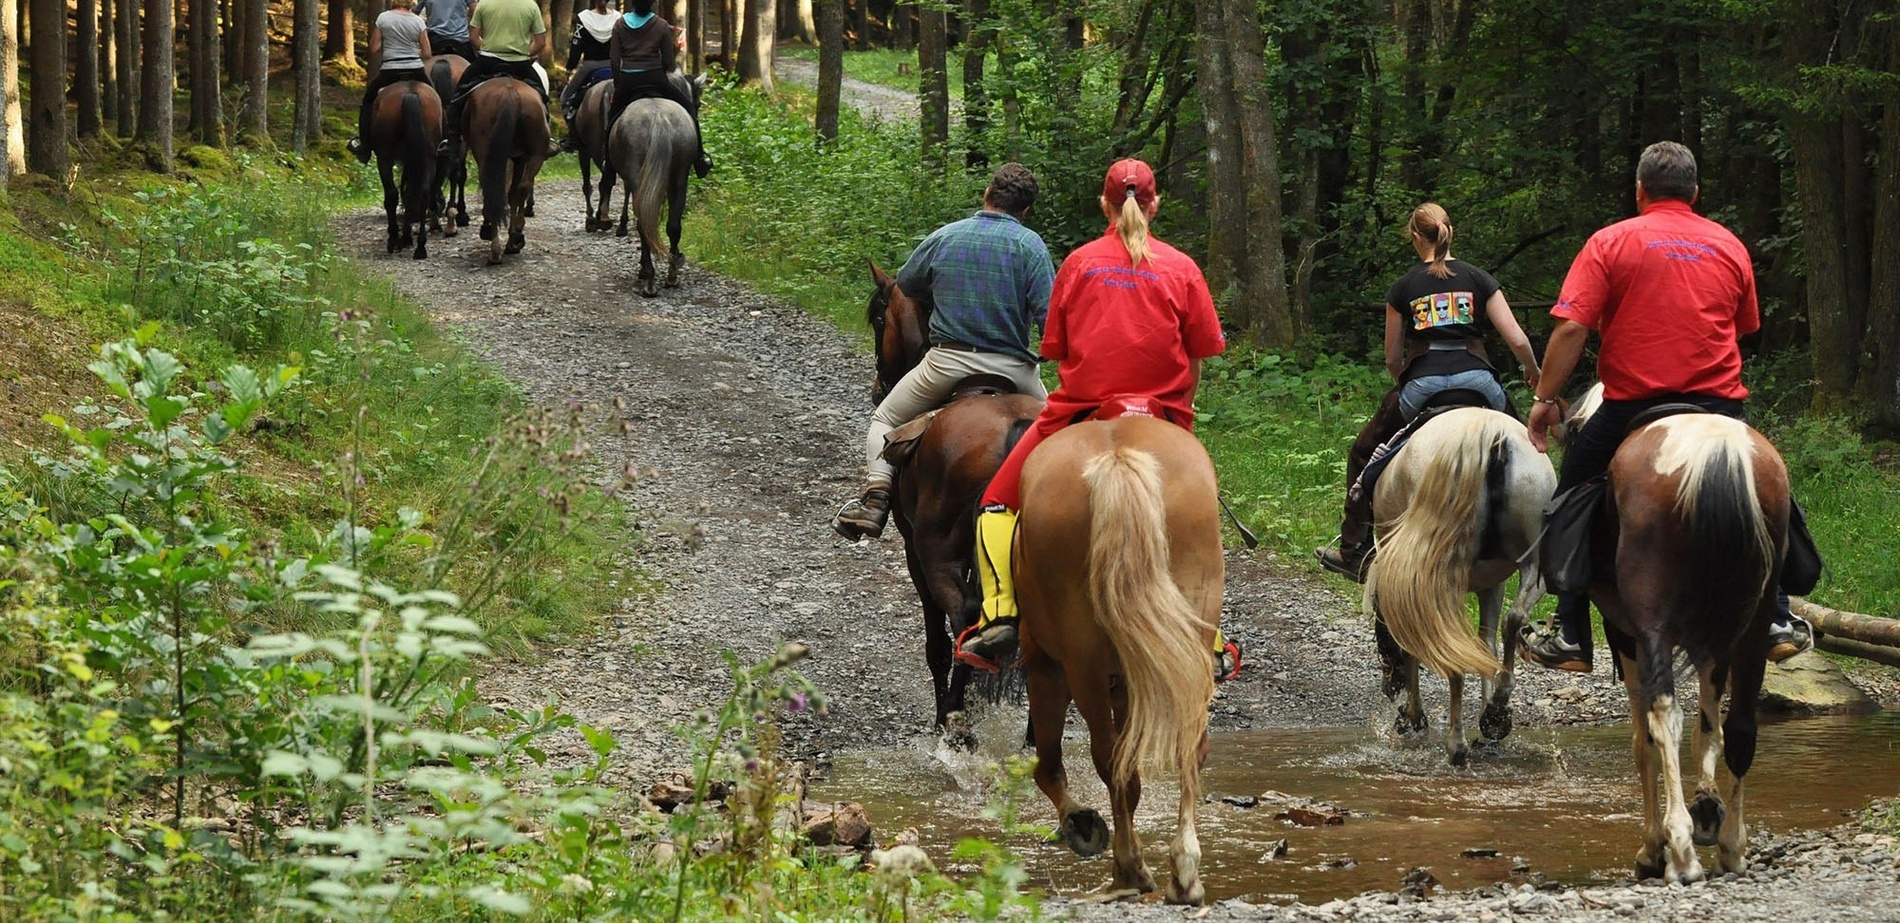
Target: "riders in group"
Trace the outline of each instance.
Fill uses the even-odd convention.
[[[1419,414],[1433,395],[1458,388],[1482,395],[1494,410],[1517,415],[1488,357],[1477,320],[1480,313],[1497,330],[1521,365],[1528,386],[1537,388],[1540,370],[1529,339],[1520,328],[1497,281],[1485,271],[1450,255],[1454,230],[1443,207],[1427,201],[1414,211],[1408,223],[1409,239],[1420,261],[1394,282],[1387,292],[1384,314],[1384,365],[1395,381],[1348,451],[1346,478],[1348,490],[1338,548],[1317,548],[1316,555],[1325,568],[1362,582],[1373,547],[1373,500],[1356,484],[1377,450]]]
[[[457,84],[445,118],[448,130],[440,148],[444,154],[452,153],[461,143],[461,112],[467,97],[479,83],[492,77],[505,76],[520,80],[534,88],[539,95],[545,111],[548,101],[547,86],[534,67],[535,60],[547,54],[549,41],[547,27],[535,0],[480,0],[468,18],[469,40],[477,54]]]
[[[1109,225],[1104,236],[1075,250],[1063,263],[1050,297],[1041,354],[1059,363],[1060,387],[1049,396],[1045,409],[1004,461],[984,495],[976,529],[976,563],[984,599],[978,621],[959,638],[957,660],[993,672],[1013,658],[1018,638],[1012,562],[1023,465],[1039,443],[1060,429],[1089,416],[1112,399],[1138,396],[1148,399],[1167,420],[1190,430],[1201,360],[1224,351],[1225,339],[1205,278],[1195,261],[1148,233],[1159,204],[1153,171],[1140,160],[1125,159],[1109,167],[1099,204]],[[1225,676],[1238,669],[1239,650],[1216,634],[1216,670]]]
[[[1560,473],[1559,497],[1603,475],[1637,414],[1664,403],[1686,403],[1745,420],[1739,337],[1760,329],[1754,274],[1747,249],[1729,230],[1693,211],[1699,190],[1694,155],[1679,143],[1659,141],[1642,152],[1636,172],[1635,198],[1640,215],[1595,232],[1574,260],[1552,313],[1557,323],[1548,342],[1528,429],[1538,450],[1547,449],[1549,427],[1560,422],[1558,395],[1577,364],[1590,330],[1601,337],[1597,368],[1605,391],[1601,407],[1569,438]],[[1552,668],[1583,672],[1591,670],[1590,600],[1583,592],[1561,592],[1553,626],[1527,626],[1522,650],[1525,659]],[[1770,660],[1779,662],[1812,646],[1811,630],[1789,614],[1786,592],[1779,593],[1779,612],[1770,630]],[[1791,521],[1790,544],[1808,540],[1796,521]]]
[[[426,22],[429,44],[435,55],[455,54],[467,59],[474,58],[474,51],[469,42],[469,14],[472,3],[467,0],[422,0],[416,11]]]
[[[679,47],[676,30],[670,23],[655,14],[653,0],[631,0],[630,10],[616,19],[609,42],[609,62],[614,78],[614,99],[609,121],[610,125],[630,103],[640,98],[653,97],[668,99],[680,105],[692,118],[699,150],[694,170],[703,179],[714,166],[705,148],[699,124],[698,103],[689,89],[673,79]]]
[[[404,81],[427,81],[423,63],[431,54],[431,46],[423,18],[412,12],[413,0],[389,0],[389,8],[378,16],[370,31],[369,47],[370,61],[379,65],[374,77],[369,81],[360,104],[357,136],[347,143],[348,150],[364,163],[368,163],[372,153],[368,140],[373,103],[382,89]]]
[[[866,483],[861,497],[846,504],[833,518],[833,529],[849,540],[882,535],[890,510],[893,467],[883,459],[886,436],[895,428],[947,401],[958,384],[972,375],[989,374],[1009,380],[1017,391],[1041,399],[1047,396],[1030,343],[1030,326],[1043,324],[1056,271],[1047,247],[1038,235],[1021,223],[1038,196],[1037,177],[1021,164],[1007,163],[995,171],[976,214],[937,229],[919,244],[897,275],[897,286],[910,297],[933,304],[928,327],[931,346],[917,366],[896,383],[876,408],[866,435]]]
[[[569,128],[561,144],[562,150],[571,152],[577,149],[577,137],[573,125],[580,104],[587,90],[604,74],[610,74],[610,42],[621,15],[610,0],[595,0],[591,7],[576,12],[566,65],[571,75],[561,97],[563,116]]]

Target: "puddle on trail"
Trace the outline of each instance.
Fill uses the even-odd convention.
[[[1641,796],[1634,777],[1627,725],[1593,728],[1520,730],[1496,750],[1474,751],[1468,769],[1451,769],[1438,745],[1399,746],[1372,728],[1261,730],[1218,735],[1204,774],[1207,802],[1198,815],[1204,874],[1211,898],[1320,901],[1398,886],[1404,872],[1424,865],[1448,888],[1468,888],[1509,879],[1516,856],[1555,881],[1579,883],[1625,879],[1640,839]],[[927,851],[948,871],[952,847],[966,835],[1005,842],[1025,860],[1032,886],[1076,896],[1108,882],[1109,857],[1084,860],[1031,834],[1005,837],[985,812],[991,762],[1020,731],[1018,711],[984,722],[985,755],[963,755],[916,747],[839,755],[826,782],[813,786],[812,797],[860,801],[884,842],[906,827],[917,827]],[[1834,825],[1872,798],[1900,792],[1900,712],[1864,717],[1820,717],[1767,724],[1746,794],[1751,828],[1783,830]],[[1340,827],[1304,828],[1277,819],[1270,801],[1246,810],[1219,801],[1222,796],[1256,796],[1268,791],[1337,805],[1352,813]],[[1149,866],[1161,877],[1173,824],[1174,786],[1147,785],[1138,817]],[[1107,814],[1106,799],[1088,758],[1085,740],[1076,737],[1066,745],[1069,774],[1083,802]],[[1054,817],[1046,799],[1031,786],[1021,809],[1022,820],[1048,828]],[[1467,848],[1496,848],[1496,858],[1464,858]],[[1290,848],[1277,860],[1263,857],[1282,838]]]

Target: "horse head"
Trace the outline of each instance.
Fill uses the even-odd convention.
[[[873,333],[876,363],[872,392],[874,404],[880,402],[893,386],[920,361],[929,347],[928,334],[929,306],[905,294],[893,278],[872,261],[870,266],[875,289],[867,307],[867,321]]]

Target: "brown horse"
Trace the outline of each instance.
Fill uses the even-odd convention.
[[[966,627],[978,599],[968,579],[974,565],[974,516],[981,494],[1008,452],[1012,427],[1019,433],[1041,411],[1041,402],[1030,396],[1007,393],[1007,380],[982,378],[961,389],[947,406],[894,432],[886,456],[896,468],[891,511],[905,542],[906,564],[925,614],[926,659],[932,675],[935,700],[935,727],[961,746],[972,742],[963,714],[971,669],[952,660],[954,634]],[[876,401],[921,360],[928,347],[928,307],[905,295],[890,276],[872,263],[872,275],[877,288],[866,314],[876,339],[877,370],[872,389]]]
[[[434,226],[446,236],[456,236],[458,229],[470,223],[465,198],[467,177],[465,148],[458,146],[452,153],[439,156],[436,171],[437,183],[433,212]],[[442,101],[452,100],[456,86],[470,63],[465,57],[453,54],[439,54],[428,60],[427,69],[430,83]]]
[[[1638,875],[1691,883],[1704,875],[1693,846],[1717,844],[1720,869],[1739,873],[1747,869],[1743,779],[1751,766],[1757,743],[1756,712],[1787,543],[1790,502],[1788,474],[1780,455],[1764,436],[1735,418],[1698,413],[1665,417],[1632,430],[1611,462],[1609,497],[1592,535],[1593,577],[1589,596],[1603,614],[1606,635],[1618,657],[1631,702],[1634,755],[1645,801],[1644,843],[1634,862]],[[1680,650],[1700,676],[1699,713],[1691,747],[1698,778],[1693,806],[1685,802],[1680,754],[1681,716],[1676,703],[1672,660]],[[1717,754],[1721,754],[1732,776],[1726,795],[1717,786]],[[1724,692],[1729,697],[1726,720],[1720,710]],[[1584,401],[1574,426],[1592,403]]]
[[[386,252],[392,253],[413,243],[415,260],[427,258],[426,239],[435,190],[436,149],[443,132],[443,104],[431,85],[420,81],[405,81],[381,89],[373,103],[368,142],[376,158],[383,189],[388,228]],[[400,164],[402,175],[400,195],[394,172]]]
[[[537,174],[547,156],[549,139],[545,109],[538,91],[517,79],[499,77],[483,81],[470,92],[462,108],[462,134],[475,158],[483,200],[480,237],[490,243],[489,265],[500,264],[503,253],[519,253],[525,244],[525,220]],[[507,237],[505,250],[501,238],[504,221]]]
[[[1062,736],[1071,699],[1088,727],[1094,766],[1108,788],[1113,818],[1114,887],[1149,892],[1156,886],[1142,858],[1134,822],[1143,768],[1178,774],[1180,795],[1167,898],[1174,903],[1204,902],[1195,819],[1214,680],[1208,661],[1222,602],[1224,567],[1215,474],[1209,456],[1189,431],[1154,417],[1126,417],[1075,424],[1053,435],[1030,456],[1024,468],[1016,573],[1032,732],[1038,757],[1035,780],[1059,811],[1061,837],[1080,856],[1098,855],[1111,837],[1099,814],[1072,799],[1063,765]]]
[[[612,165],[608,158],[608,119],[612,101],[612,80],[602,80],[587,88],[571,128],[579,140],[577,145],[582,179],[587,232],[602,231],[612,227],[609,210],[615,178]],[[597,165],[601,175],[598,215],[594,205],[592,171]]]

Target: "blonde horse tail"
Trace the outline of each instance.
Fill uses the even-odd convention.
[[[1215,691],[1208,637],[1213,629],[1178,587],[1171,574],[1166,510],[1159,462],[1149,453],[1123,446],[1092,459],[1084,468],[1083,479],[1091,494],[1089,590],[1097,622],[1118,653],[1129,707],[1114,758],[1113,777],[1118,785],[1127,782],[1143,765],[1156,768],[1177,767],[1183,792],[1198,791],[1199,750],[1208,722],[1207,709]]]
[[[1490,678],[1501,672],[1501,664],[1467,620],[1465,596],[1489,512],[1486,503],[1488,473],[1494,465],[1500,476],[1508,458],[1507,437],[1515,422],[1500,414],[1470,415],[1455,436],[1429,459],[1397,522],[1379,538],[1376,555],[1365,587],[1365,608],[1379,613],[1398,646],[1443,676],[1474,674]]]

